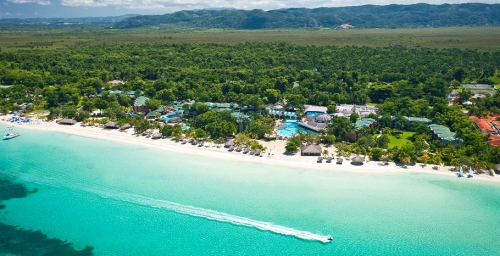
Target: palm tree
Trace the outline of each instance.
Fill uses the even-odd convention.
[[[323,149],[322,155],[326,157],[327,156],[329,155],[329,151],[325,149],[324,151]]]

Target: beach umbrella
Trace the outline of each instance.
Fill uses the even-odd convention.
[[[156,132],[152,135],[152,139],[158,139],[162,137],[162,134],[158,132]]]
[[[352,164],[361,165],[364,163],[365,159],[365,158],[358,155],[358,156],[353,157],[351,161]]]

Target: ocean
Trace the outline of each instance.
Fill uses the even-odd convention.
[[[22,135],[14,139],[0,142],[0,174],[39,191],[24,198],[5,200],[6,208],[0,212],[0,221],[20,228],[38,230],[52,237],[70,242],[78,249],[93,245],[95,255],[500,255],[500,184],[484,182],[478,180],[420,173],[356,173],[335,171],[335,164],[331,164],[331,170],[299,169],[201,157],[67,134],[14,127]],[[318,242],[329,234],[335,239],[329,243]],[[0,125],[0,130],[5,130],[6,125]]]

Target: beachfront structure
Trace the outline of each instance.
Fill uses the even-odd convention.
[[[365,160],[365,157],[357,156],[353,157],[351,160],[351,164],[358,165],[363,165]]]
[[[311,144],[311,145],[302,146],[301,149],[301,156],[321,156],[322,152],[322,149],[320,145],[315,145]]]
[[[451,132],[449,128],[441,125],[434,124],[430,124],[429,127],[431,130],[433,134],[433,138],[439,140],[444,143],[456,144],[460,141],[456,139],[456,134],[455,132]]]
[[[371,114],[377,114],[378,110],[378,108],[373,106],[363,105],[340,104],[339,104],[336,107],[336,111],[337,113],[341,113],[346,117],[350,116],[353,113],[357,113],[361,118],[366,117]]]
[[[73,119],[65,118],[61,119],[57,121],[58,124],[67,125],[73,125],[77,123],[77,121]]]
[[[118,129],[119,127],[119,126],[116,122],[110,121],[108,122],[104,125],[105,130],[106,129]]]
[[[133,108],[135,113],[137,113],[145,115],[145,114],[150,112],[151,110],[146,107],[145,102],[150,98],[148,98],[144,96],[140,96],[134,101],[134,105]]]
[[[327,113],[327,107],[310,105],[304,105],[305,112],[304,110],[304,112],[307,117],[312,116],[322,115]]]
[[[298,122],[297,124],[300,126],[313,131],[318,132],[321,130],[325,129],[330,122],[331,120],[331,116],[327,114],[321,114],[323,115],[309,116],[308,116],[304,122]]]

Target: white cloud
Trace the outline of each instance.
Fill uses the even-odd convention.
[[[40,5],[51,5],[51,2],[48,0],[8,0],[9,2],[17,4],[34,3],[36,3]]]

